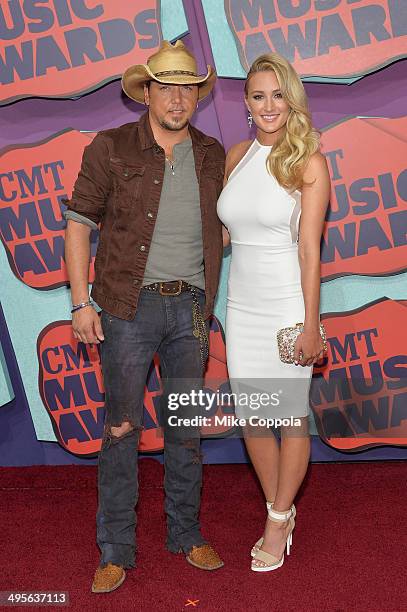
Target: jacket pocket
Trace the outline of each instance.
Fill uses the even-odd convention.
[[[125,160],[118,158],[110,158],[110,171],[111,173],[115,198],[115,204],[119,207],[131,207],[140,195],[143,177],[145,172],[145,166],[130,164]]]

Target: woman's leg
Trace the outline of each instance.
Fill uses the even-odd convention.
[[[288,510],[291,506],[296,495],[303,481],[308,467],[310,452],[310,441],[307,424],[305,421],[301,433],[298,427],[282,428],[281,436],[281,440],[278,487],[275,500],[274,509],[279,512]]]
[[[310,441],[308,433],[307,418],[304,418],[302,428],[292,427],[282,428],[281,443],[279,459],[278,482],[273,509],[278,512],[286,511],[290,508],[306,474],[310,452]],[[261,548],[279,559],[283,554],[289,527],[289,522],[274,523],[267,519],[264,534],[264,541]],[[255,565],[263,565],[262,561],[254,560]]]
[[[279,474],[279,464],[280,450],[278,441],[274,435],[268,429],[264,437],[259,437],[257,431],[250,430],[246,427],[245,434],[245,444],[251,461],[261,485],[266,501],[273,502],[276,498]]]

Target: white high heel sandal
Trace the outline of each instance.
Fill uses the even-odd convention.
[[[253,546],[251,550],[251,557],[255,557],[256,552],[260,549],[263,543],[264,539],[263,535]],[[292,514],[292,518],[295,519],[296,515],[296,509],[294,504],[292,504],[291,508]],[[266,505],[267,511],[271,510],[273,506],[273,502],[266,501]]]
[[[280,559],[275,556],[260,549],[258,549],[252,561],[251,569],[256,572],[268,572],[277,569],[283,565],[284,561],[284,551]],[[292,544],[292,535],[295,525],[295,521],[293,515],[293,505],[287,512],[279,512],[272,509],[273,508],[268,509],[268,519],[274,522],[285,522],[289,521],[289,532],[287,536],[286,545],[287,555],[289,555]],[[265,565],[263,566],[258,566],[253,562],[256,560],[262,561]]]

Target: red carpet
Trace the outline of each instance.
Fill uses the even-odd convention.
[[[165,529],[163,511],[162,466],[154,460],[141,460],[138,539],[139,543],[138,568],[128,571],[126,581],[119,590],[107,595],[95,595],[90,592],[91,579],[98,561],[98,550],[95,544],[96,468],[79,466],[15,468],[0,468],[1,507],[0,518],[2,533],[0,590],[35,591],[69,591],[71,610],[166,611],[192,610],[219,611],[321,611],[338,612],[405,611],[407,607],[406,555],[407,547],[405,509],[407,504],[406,479],[406,463],[398,462],[312,465],[297,504],[297,520],[292,553],[281,569],[267,574],[255,574],[249,570],[249,549],[261,533],[265,514],[262,499],[251,469],[245,465],[205,466],[202,517],[203,532],[225,559],[225,567],[215,572],[205,572],[189,566],[181,555],[173,555],[164,549]]]

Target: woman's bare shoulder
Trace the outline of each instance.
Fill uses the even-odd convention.
[[[325,156],[319,151],[312,154],[305,169],[304,174],[304,179],[306,182],[314,180],[322,176],[324,177],[328,174],[328,170],[327,163]]]
[[[227,178],[233,170],[241,160],[247,152],[253,142],[252,140],[246,140],[232,146],[228,151],[226,157],[225,170]]]

